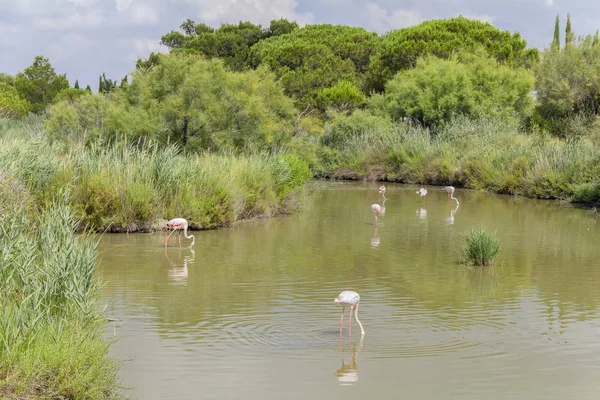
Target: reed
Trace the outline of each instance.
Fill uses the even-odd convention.
[[[140,141],[133,143],[99,144],[84,146],[75,142],[67,146],[63,143],[50,141],[40,123],[32,132],[31,123],[12,123],[0,137],[0,169],[10,172],[28,188],[37,205],[43,204],[65,188],[69,188],[70,195],[67,200],[84,226],[99,231],[125,231],[148,230],[164,226],[164,220],[179,216],[189,219],[191,228],[204,229],[225,225],[241,219],[274,215],[293,211],[303,191],[305,183],[312,175],[305,161],[293,155],[256,153],[240,154],[231,153],[183,155],[177,146],[159,146],[155,143]]]
[[[501,243],[497,236],[496,232],[488,233],[485,227],[476,227],[470,229],[461,235],[465,243],[461,251],[462,261],[468,263],[478,266],[488,266],[494,264],[495,261],[500,251]]]
[[[556,139],[533,133],[524,133],[516,125],[497,119],[484,119],[474,120],[458,117],[434,134],[419,126],[401,124],[390,127],[384,122],[381,127],[369,126],[353,134],[348,140],[332,144],[322,141],[315,173],[318,177],[381,180],[415,184],[450,185],[543,199],[557,199],[595,204],[600,203],[600,147],[584,135],[570,140]],[[334,133],[329,132],[323,137],[336,137]]]

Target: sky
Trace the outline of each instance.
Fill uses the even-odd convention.
[[[98,86],[98,76],[105,72],[108,78],[119,80],[133,70],[138,57],[146,57],[151,51],[167,52],[160,44],[161,36],[173,30],[179,30],[179,25],[188,18],[216,27],[223,23],[236,23],[242,20],[267,26],[272,19],[284,18],[297,21],[300,25],[326,23],[357,26],[382,34],[388,31],[414,25],[426,20],[463,16],[490,22],[501,30],[518,31],[530,45],[541,49],[551,41],[556,14],[561,16],[561,31],[564,31],[567,11],[571,14],[573,30],[577,35],[593,33],[600,27],[600,3],[596,0],[350,0],[0,0],[0,72],[15,74],[31,64],[36,55],[47,56],[58,74],[66,73],[72,86],[77,78],[82,87],[89,84],[95,92]]]

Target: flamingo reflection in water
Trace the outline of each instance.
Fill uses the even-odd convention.
[[[177,284],[187,284],[188,272],[188,265],[191,261],[193,263],[195,256],[195,251],[190,247],[191,256],[187,255],[183,257],[183,268],[181,265],[177,266],[171,260],[168,256],[165,250],[165,255],[168,261],[171,266],[168,271],[168,276],[170,281]]]
[[[457,200],[457,204],[454,210],[450,210],[450,213],[448,217],[447,218],[447,224],[449,225],[453,225],[454,223],[454,216],[458,209],[460,205],[459,205]]]
[[[350,364],[346,364],[344,358],[343,344],[340,338],[340,349],[341,359],[342,365],[335,373],[341,385],[351,385],[358,380],[358,370],[357,355],[360,349],[362,349],[363,344],[364,336],[361,336],[360,342],[352,345],[349,342],[348,347],[348,351],[352,353],[352,360]]]
[[[342,334],[343,320],[346,307],[350,306],[350,313],[348,323],[348,331],[349,337],[351,334],[351,328],[352,312],[354,309],[354,317],[356,321],[359,325],[361,329],[361,334],[365,336],[365,332],[362,325],[357,316],[358,312],[358,308],[360,300],[359,294],[353,291],[344,291],[333,301],[336,303],[342,305],[342,313],[340,321],[340,337]]]
[[[379,231],[378,233],[379,226],[376,225],[375,230],[372,237],[371,238],[371,246],[377,248],[378,248],[380,244],[380,240]]]
[[[417,210],[416,209],[416,214],[418,215],[420,220],[425,220],[427,215],[427,210],[424,208],[422,207]]]

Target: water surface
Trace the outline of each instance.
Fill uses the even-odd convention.
[[[452,399],[597,399],[600,388],[600,233],[594,214],[548,201],[538,201],[457,190],[460,208],[436,187],[421,200],[415,192],[419,187],[388,185],[385,214],[376,228],[370,205],[378,201],[377,184],[345,183],[317,183],[305,211],[294,215],[253,221],[225,229],[195,232],[196,246],[179,248],[174,234],[165,254],[162,234],[105,235],[101,243],[101,275],[107,282],[102,291],[107,316],[120,320],[110,324],[109,334],[117,339],[110,354],[126,362],[120,374],[134,399],[360,399],[369,398]],[[497,231],[504,245],[495,268],[473,268],[458,264],[461,232],[480,224]],[[359,317],[367,334],[362,339],[357,324],[339,338],[340,307],[332,302],[342,290],[354,290],[361,294]]]

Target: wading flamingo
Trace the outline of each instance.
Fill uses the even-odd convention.
[[[381,194],[380,199],[381,197],[382,196],[385,201],[386,199],[385,195],[386,191],[386,187],[382,185],[383,186],[380,186],[378,190],[379,190],[379,191],[380,196]]]
[[[170,236],[176,231],[178,231],[179,244],[181,248],[181,231],[183,228],[184,236],[188,239],[192,239],[191,247],[195,244],[195,239],[193,235],[187,235],[188,223],[187,219],[181,218],[174,218],[167,223],[167,226],[172,228],[173,230],[165,239],[165,249]]]
[[[379,223],[378,218],[378,214],[381,214],[381,206],[378,204],[376,203],[371,205],[371,208],[375,216],[375,221],[377,225]]]
[[[415,193],[419,194],[421,198],[425,196],[427,194],[427,190],[423,188],[421,188]]]
[[[340,336],[342,335],[343,317],[344,317],[345,309],[348,305],[350,308],[350,314],[348,322],[349,336],[351,333],[351,328],[352,312],[354,308],[354,317],[356,321],[359,325],[361,329],[361,334],[365,335],[363,327],[357,316],[360,298],[359,294],[353,291],[344,291],[333,301],[336,303],[341,304],[343,308],[341,317],[340,322]]]
[[[455,189],[453,186],[446,186],[448,187],[444,187],[444,189],[448,194],[448,201],[451,199],[453,199],[459,204],[458,200],[454,197],[453,196]]]

